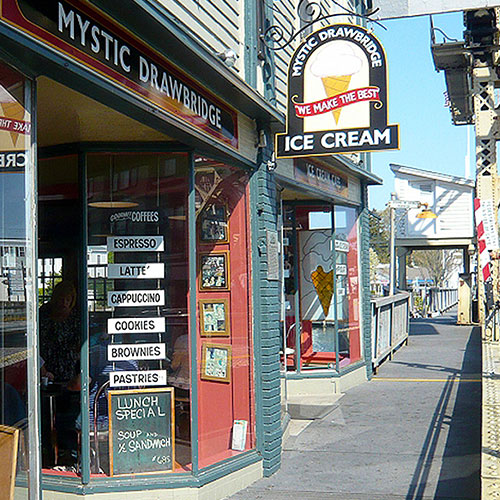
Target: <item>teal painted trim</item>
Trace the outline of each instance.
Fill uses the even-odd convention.
[[[42,474],[42,491],[55,491],[65,493],[69,493],[82,494],[84,489],[80,478],[66,478],[49,475]]]
[[[199,433],[198,418],[198,392],[197,355],[198,351],[197,340],[197,326],[196,322],[197,300],[197,288],[196,284],[197,274],[196,225],[195,184],[195,170],[194,155],[190,153],[189,171],[188,216],[188,247],[189,291],[189,324],[190,342],[191,350],[190,354],[191,370],[191,442],[192,464],[192,471],[195,476],[199,473],[199,465],[198,442]]]
[[[275,107],[277,103],[276,90],[276,69],[275,56],[276,52],[271,50],[262,43],[264,54],[263,74],[264,78],[264,97]],[[266,23],[264,29],[265,31],[274,23],[274,10],[271,2],[261,0],[262,2],[265,13]]]
[[[25,205],[26,269],[26,315],[27,319],[26,342],[28,353],[26,370],[27,382],[27,406],[28,410],[27,423],[28,427],[27,432],[28,464],[29,470],[28,495],[31,500],[41,499],[41,411],[40,382],[40,366],[38,324],[38,289],[37,278],[38,246],[37,203],[38,196],[37,183],[37,172],[38,168],[36,144],[37,130],[37,96],[35,83],[30,79],[26,79],[24,92],[25,102],[25,107],[31,114],[33,126],[29,139],[30,141],[29,148],[31,160],[25,169],[24,180],[26,201]]]
[[[337,254],[335,242],[336,238],[335,210],[335,205],[330,206],[331,212],[332,238],[331,244],[333,262],[332,267],[333,273],[334,291],[338,290],[337,289],[337,275],[336,270],[337,258]],[[339,350],[339,333],[338,310],[338,297],[337,293],[333,293],[334,301],[334,324],[335,346],[335,370],[339,372],[340,355]]]
[[[245,80],[251,87],[256,88],[257,84],[257,67],[258,61],[257,57],[258,37],[257,29],[258,25],[257,18],[257,2],[261,0],[244,0],[244,22],[245,38],[244,36],[245,51],[244,68]]]
[[[291,420],[291,417],[289,413],[286,413],[282,419],[281,424],[281,432],[283,435]]]
[[[287,379],[301,380],[302,379],[328,379],[333,378],[337,379],[349,373],[367,365],[371,364],[365,360],[361,360],[347,366],[343,368],[338,372],[333,369],[324,369],[318,374],[319,368],[318,371],[309,370],[307,371],[301,371],[300,373],[294,372],[287,372]],[[283,374],[281,374],[281,378],[285,378]]]
[[[371,361],[372,357],[371,318],[371,309],[370,276],[369,272],[370,268],[369,252],[370,240],[369,221],[368,192],[367,185],[363,182],[361,185],[363,204],[359,216],[360,263],[361,297],[361,320],[362,332],[364,343],[364,357],[367,362],[366,364],[367,378],[371,379],[373,375],[373,369]]]
[[[257,450],[251,450],[243,453],[237,457],[233,457],[220,462],[209,467],[203,468],[198,476],[199,485],[202,486],[227,475],[238,471],[246,467],[262,461],[262,456]]]
[[[192,149],[182,144],[174,142],[133,142],[127,141],[125,142],[88,142],[70,143],[62,144],[40,148],[39,153],[40,158],[50,158],[56,156],[61,156],[71,154],[77,154],[82,152],[89,153],[107,153],[126,152],[149,153],[189,153]]]
[[[188,473],[174,474],[152,475],[130,478],[121,477],[117,478],[92,478],[91,484],[83,485],[75,479],[65,478],[58,478],[54,476],[45,476],[43,483],[44,490],[78,494],[83,495],[87,494],[125,492],[166,489],[187,488],[198,488],[252,465],[262,461],[262,457],[254,450],[253,450],[204,469],[195,477]]]
[[[79,296],[80,318],[82,333],[82,339],[80,365],[81,381],[80,402],[81,406],[80,410],[81,414],[81,452],[82,484],[88,484],[90,480],[90,417],[89,394],[89,363],[88,324],[88,299],[87,246],[88,242],[87,229],[88,220],[87,201],[87,168],[86,155],[81,152],[78,156],[79,193],[80,199],[80,213],[82,214],[81,225],[81,244],[79,254],[79,279],[80,285]]]
[[[263,449],[264,438],[263,419],[263,397],[262,374],[262,365],[263,361],[261,337],[262,337],[260,317],[261,319],[261,269],[258,244],[258,220],[259,222],[258,212],[259,202],[258,204],[259,191],[258,172],[250,177],[250,223],[252,278],[253,330],[254,358],[254,373],[256,420],[256,447],[258,452],[261,453]]]
[[[301,371],[301,340],[302,326],[300,317],[299,274],[300,270],[299,268],[298,245],[298,234],[296,226],[296,215],[295,210],[293,210],[292,217],[292,246],[294,254],[293,258],[294,278],[294,287],[295,291],[294,296],[295,324],[295,368],[299,374]]]
[[[264,476],[268,476],[274,472],[281,462],[281,442],[282,436],[280,427],[281,417],[280,392],[280,361],[279,354],[281,333],[279,307],[280,293],[280,281],[268,280],[267,269],[267,230],[276,231],[278,218],[277,188],[273,174],[268,171],[267,163],[272,153],[272,146],[260,149],[257,161],[260,169],[255,174],[258,190],[256,194],[257,204],[256,225],[258,232],[255,236],[257,245],[254,258],[259,260],[258,264],[259,275],[253,285],[260,287],[260,315],[254,318],[259,329],[255,334],[260,336],[260,340],[262,347],[260,355],[262,361],[259,367],[262,374],[262,394],[257,397],[262,397],[263,436],[262,451]]]
[[[0,47],[0,58],[2,62],[6,63],[25,75],[27,78],[34,79],[36,78],[37,74],[33,69],[22,60],[15,56],[10,52],[4,49],[4,47]],[[0,21],[0,34],[2,26]],[[32,135],[34,126],[32,125]],[[35,87],[35,85],[32,86]]]
[[[364,360],[360,360],[345,367],[341,368],[340,372],[339,377],[341,377],[349,373],[357,370],[362,367],[370,364],[370,361]]]
[[[276,175],[280,184],[285,187],[288,187],[294,190],[300,190],[316,198],[317,199],[304,200],[287,201],[286,205],[305,206],[325,205],[329,203],[339,204],[352,207],[360,207],[361,201],[357,202],[336,196],[329,193],[326,193],[309,185],[303,184],[287,177],[277,174]]]

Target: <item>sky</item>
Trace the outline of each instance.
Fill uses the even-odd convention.
[[[400,123],[400,147],[398,151],[372,152],[372,171],[384,180],[384,186],[373,186],[369,188],[369,206],[381,211],[390,198],[390,193],[394,191],[394,175],[388,165],[392,163],[443,173],[465,176],[465,159],[467,152],[467,129],[470,128],[470,157],[474,160],[474,126],[456,126],[452,124],[450,109],[444,106],[444,93],[446,89],[444,72],[436,72],[430,48],[430,27],[429,16],[392,20],[383,22],[387,30],[376,27],[375,34],[386,50],[389,72],[389,123]],[[463,41],[463,13],[452,13],[433,16],[434,26],[441,29],[450,37]],[[436,34],[436,40],[439,44],[443,39],[441,35]],[[472,165],[469,171],[474,174],[474,169]]]

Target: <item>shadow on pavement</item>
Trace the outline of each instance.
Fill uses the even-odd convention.
[[[481,383],[471,379],[459,380],[460,375],[481,373],[481,342],[479,329],[473,328],[471,332],[464,354],[461,370],[447,370],[447,379],[444,385],[431,420],[411,483],[405,500],[417,500],[423,497],[431,469],[432,462],[436,463],[435,455],[440,435],[445,428],[449,427],[434,498],[456,498],[476,500],[480,497],[481,392]],[[451,415],[446,411],[456,389],[455,401]]]

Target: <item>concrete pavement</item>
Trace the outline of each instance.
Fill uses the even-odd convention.
[[[456,315],[452,313],[437,318],[412,320],[409,345],[401,348],[392,360],[384,363],[373,380],[348,391],[340,401],[340,406],[319,421],[292,421],[292,435],[284,445],[281,470],[271,477],[260,480],[250,487],[231,497],[232,500],[431,500],[478,500],[480,496],[481,344],[479,328],[455,326]]]

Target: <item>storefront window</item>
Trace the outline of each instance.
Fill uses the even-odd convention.
[[[255,418],[252,356],[250,239],[248,216],[248,175],[243,171],[197,156],[194,162],[194,233],[189,234],[190,155],[186,153],[84,153],[39,159],[39,254],[38,273],[40,316],[39,339],[44,366],[42,394],[42,452],[44,473],[78,477],[87,469],[92,478],[167,472],[191,472],[255,448]],[[5,251],[5,261],[11,263],[14,253]],[[194,267],[189,256],[196,253]]]
[[[81,256],[81,235],[82,221],[78,183],[78,162],[76,154],[58,157],[38,159],[38,264],[39,342],[40,355],[43,365],[41,371],[41,416],[42,466],[44,473],[55,474],[78,475],[78,458],[81,454],[79,433],[75,425],[80,416],[80,356],[83,340],[80,295],[81,284],[78,269]]]
[[[282,353],[282,361],[286,360],[287,369],[341,369],[361,358],[359,319],[359,296],[356,209],[347,207],[327,205],[305,206],[283,204],[283,240],[284,256],[283,263],[284,311],[285,315],[284,332],[286,339]]]
[[[357,212],[354,208],[335,206],[335,241],[337,278],[336,287],[337,316],[339,337],[339,353],[346,364],[354,362],[361,358],[360,330],[359,269]]]
[[[202,468],[255,447],[253,381],[250,302],[251,298],[250,239],[248,223],[248,175],[241,171],[199,156],[195,161],[196,216],[197,242],[197,297],[198,337],[197,342],[198,386],[199,466]]]
[[[30,183],[31,147],[31,113],[29,107],[29,83],[23,76],[4,64],[0,64],[0,262],[0,431],[2,474],[0,478],[2,493],[9,498],[26,498],[27,472],[34,454],[30,453],[28,418],[28,402],[36,388],[28,382],[28,368],[29,358],[33,359],[33,353],[30,349],[31,324],[30,311],[31,292],[27,284],[28,270],[31,264],[26,260],[33,255],[32,248],[29,207],[25,202],[27,187]],[[5,473],[14,470],[14,475]]]
[[[91,459],[91,472],[100,475],[116,475],[158,472],[183,472],[191,469],[191,383],[190,379],[188,302],[189,288],[187,214],[189,159],[187,154],[142,154],[88,154],[87,159],[88,241],[87,250],[87,270],[89,325],[89,403]]]

